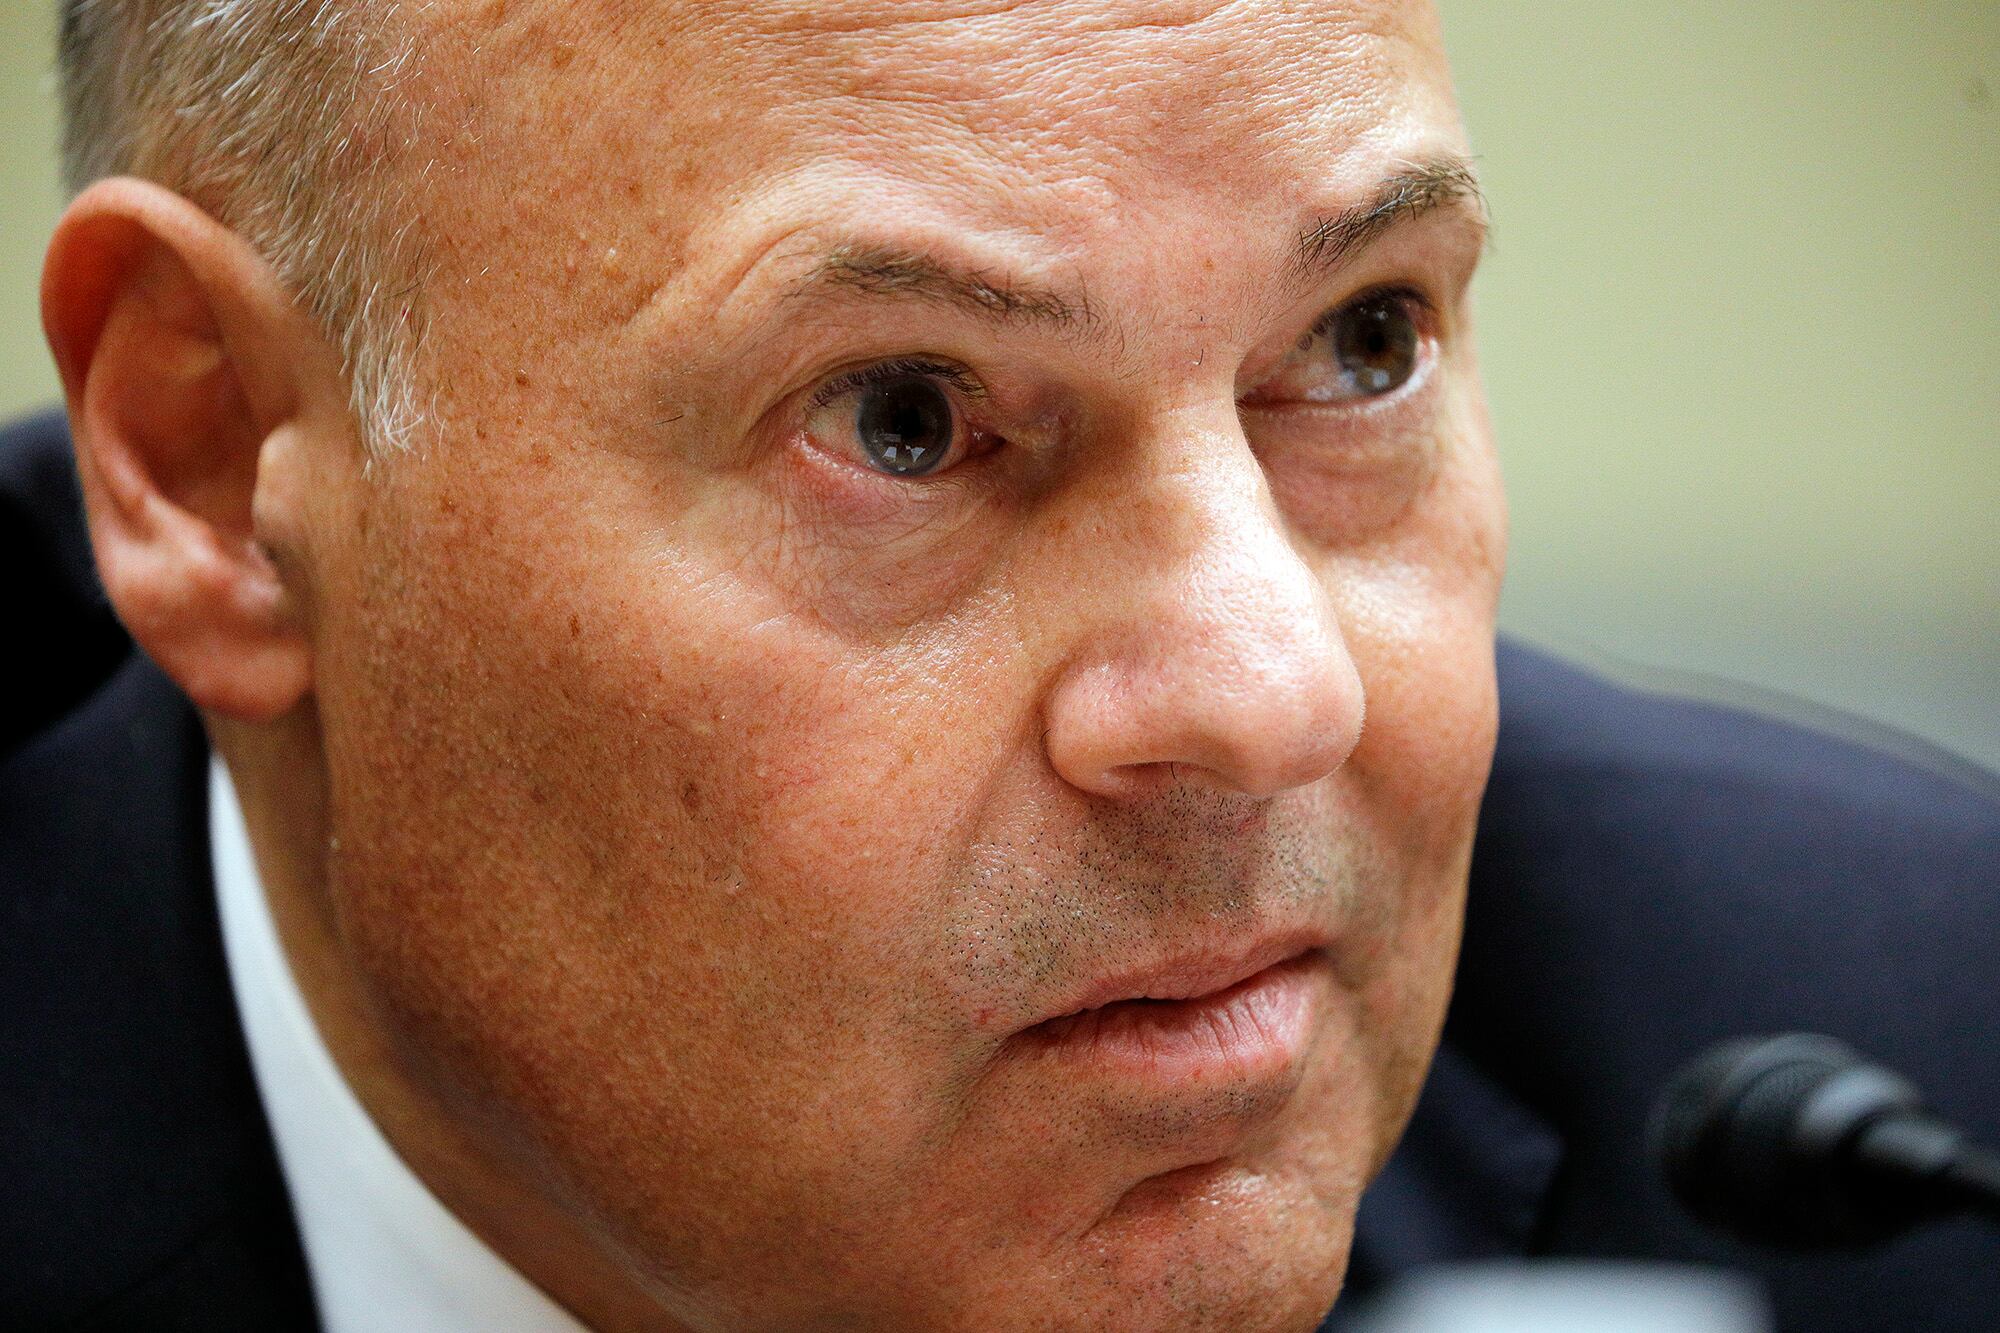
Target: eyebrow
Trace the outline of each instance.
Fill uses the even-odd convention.
[[[1100,321],[1087,295],[1015,283],[984,269],[957,266],[923,251],[889,245],[839,244],[824,253],[787,295],[797,301],[840,291],[878,297],[912,297],[935,301],[1001,322],[1034,324],[1062,331],[1086,330]],[[1382,179],[1367,200],[1307,225],[1294,244],[1289,279],[1302,286],[1327,279],[1385,233],[1400,224],[1445,207],[1467,204],[1484,229],[1484,200],[1469,161],[1456,155],[1441,155],[1405,165],[1405,169]]]
[[[1486,213],[1484,197],[1469,160],[1456,155],[1440,155],[1417,162],[1380,181],[1371,199],[1318,221],[1302,232],[1296,248],[1295,277],[1303,283],[1329,276],[1392,227],[1446,207],[1465,206],[1479,225],[1483,245]]]
[[[1061,328],[1093,324],[1097,320],[1086,295],[1067,296],[1053,290],[1014,284],[980,269],[959,269],[923,252],[886,246],[842,246],[830,250],[791,292],[792,297],[807,297],[821,290],[845,290],[879,296],[913,295],[964,308],[988,317]]]

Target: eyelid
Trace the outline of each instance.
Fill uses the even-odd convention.
[[[792,418],[803,437],[812,441],[815,452],[829,456],[897,494],[908,496],[944,491],[966,484],[964,466],[1000,439],[979,425],[972,405],[991,398],[985,384],[965,365],[924,354],[889,357],[835,373],[809,393]],[[919,378],[937,381],[952,402],[952,432],[944,462],[928,472],[900,474],[873,466],[857,455],[855,449],[823,439],[813,424],[828,408],[873,384]],[[835,419],[823,423],[834,435],[853,444],[854,415],[835,405]]]
[[[965,367],[928,356],[897,357],[871,363],[835,375],[823,383],[808,397],[806,411],[818,409],[844,394],[884,380],[904,376],[924,376],[941,380],[968,398],[979,399],[987,396],[984,386]]]
[[[1326,309],[1285,351],[1281,360],[1269,369],[1253,387],[1238,395],[1239,408],[1278,412],[1304,411],[1319,415],[1335,413],[1345,416],[1376,413],[1389,404],[1404,400],[1428,379],[1428,372],[1440,354],[1443,317],[1440,306],[1417,284],[1390,281],[1365,287]],[[1337,319],[1359,306],[1379,304],[1390,301],[1400,304],[1418,336],[1416,365],[1402,382],[1385,391],[1320,398],[1297,398],[1271,394],[1271,386],[1289,375],[1301,357],[1331,335]]]
[[[1323,336],[1330,331],[1334,321],[1343,312],[1358,304],[1392,298],[1407,300],[1427,319],[1434,317],[1437,306],[1423,291],[1407,284],[1390,283],[1364,289],[1329,308],[1314,321],[1309,331],[1313,337]]]

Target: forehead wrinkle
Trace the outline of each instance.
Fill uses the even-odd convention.
[[[1155,0],[1124,0],[1112,3],[1050,5],[1044,0],[989,0],[985,3],[970,3],[965,0],[918,0],[876,6],[872,14],[853,4],[837,7],[806,0],[801,4],[757,7],[768,12],[767,22],[775,30],[789,30],[829,36],[863,33],[894,33],[907,36],[914,30],[995,27],[1015,32],[1027,23],[1052,20],[1081,33],[1195,27],[1243,4],[1246,0],[1180,0],[1168,5]]]
[[[1389,35],[1382,6],[1331,1],[1307,12],[1266,0],[1183,0],[1176,4],[1119,2],[1107,3],[880,5],[858,16],[855,5],[784,7],[755,30],[782,51],[781,67],[831,93],[866,104],[911,103],[957,108],[970,128],[1016,140],[1023,130],[1062,124],[1096,138],[1117,137],[1109,121],[1135,125],[1147,141],[1165,127],[1185,133],[1207,119],[1200,111],[1225,99],[1232,123],[1270,115],[1283,104],[1366,101],[1330,88],[1322,73],[1332,67],[1355,73],[1370,62],[1366,49]],[[1297,128],[1290,120],[1267,126],[1274,134]]]

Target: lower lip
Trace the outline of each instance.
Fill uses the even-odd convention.
[[[1297,1063],[1311,1036],[1316,997],[1324,971],[1322,954],[1309,952],[1275,964],[1223,990],[1182,1000],[1128,1000],[1044,1022],[1021,1033],[1023,1042],[1052,1057],[1089,1064],[1128,1075],[1171,1081],[1263,1075]]]

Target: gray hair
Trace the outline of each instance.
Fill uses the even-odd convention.
[[[413,41],[395,20],[396,0],[63,0],[60,46],[65,174],[72,191],[107,175],[130,174],[153,180],[191,199],[255,246],[341,354],[357,426],[372,454],[406,445],[425,415],[415,400],[413,358],[421,340],[419,295],[423,247],[412,217],[396,218],[390,175],[417,142],[409,108],[395,91],[413,56]]]

